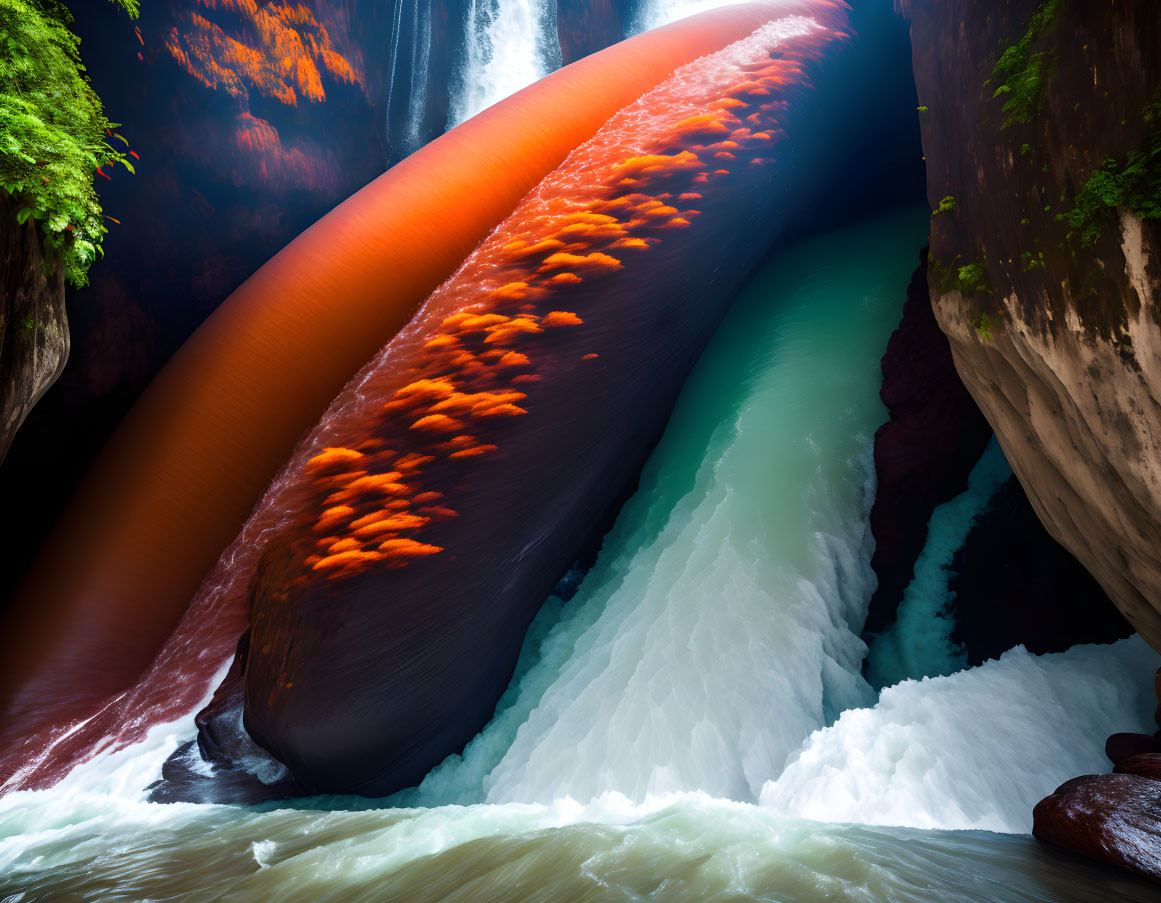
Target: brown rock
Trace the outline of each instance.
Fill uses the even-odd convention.
[[[1131,756],[1118,762],[1114,770],[1116,773],[1129,774],[1161,781],[1161,753],[1144,753]]]
[[[16,222],[17,205],[7,193],[0,193],[0,462],[4,457],[14,436],[30,410],[59,376],[68,357],[69,345],[63,274],[59,267],[51,277],[46,277],[43,266],[43,249],[37,222],[31,218],[21,225]]]
[[[1105,751],[1108,758],[1115,765],[1128,758],[1142,754],[1155,753],[1161,753],[1161,742],[1152,736],[1136,733],[1116,733],[1109,736],[1106,742]]]
[[[1135,872],[1154,881],[1161,882],[1161,783],[1142,776],[1125,774],[1083,776],[1068,781],[1037,805],[1034,811],[1034,836],[1093,859]]]

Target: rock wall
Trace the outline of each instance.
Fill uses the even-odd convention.
[[[1136,629],[1157,649],[1161,647],[1161,320],[1158,315],[1159,231],[1147,197],[1119,197],[1115,191],[1085,192],[1091,176],[1109,160],[1121,166],[1136,152],[1148,167],[1161,125],[1148,112],[1161,86],[1161,21],[1154,0],[1124,0],[1115,4],[1077,0],[948,0],[938,3],[913,1],[903,5],[910,19],[930,199],[933,208],[930,269],[932,302],[940,325],[950,340],[958,373],[986,416],[1043,524],[1091,572]],[[1089,223],[1066,217],[1097,196]],[[1008,68],[993,70],[1006,46]]]
[[[0,394],[0,462],[4,458],[15,434],[32,408],[63,370],[69,350],[63,274],[58,267],[53,275],[46,276],[43,260],[43,251],[36,222],[30,219],[21,225],[16,222],[17,207],[7,194],[0,193]]]

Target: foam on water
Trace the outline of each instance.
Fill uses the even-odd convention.
[[[1159,657],[1137,636],[1112,645],[1079,646],[1058,654],[1035,656],[1018,646],[995,661],[949,676],[906,681],[883,691],[875,707],[845,712],[833,726],[815,733],[779,778],[762,788],[761,803],[781,815],[870,824],[1019,833],[1031,832],[1033,806],[1064,781],[1081,774],[1108,772],[1110,766],[1103,752],[1104,738],[1117,731],[1154,731],[1152,679]]]

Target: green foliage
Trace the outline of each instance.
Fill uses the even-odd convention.
[[[1022,268],[1024,272],[1029,272],[1036,268],[1045,269],[1045,261],[1043,251],[1034,256],[1030,251],[1024,251],[1021,255]]]
[[[989,314],[985,312],[972,324],[980,338],[984,341],[991,341],[993,337],[992,329],[993,321]]]
[[[960,267],[944,263],[932,257],[929,264],[930,275],[941,292],[945,294],[956,290],[965,295],[981,294],[988,290],[988,286],[986,270],[981,262],[973,262]]]
[[[937,208],[933,211],[933,215],[938,215],[955,210],[957,206],[956,197],[948,195],[943,198]]]
[[[962,267],[958,271],[958,286],[961,292],[968,294],[974,294],[982,292],[986,289],[986,273],[981,263],[975,262]]]
[[[925,106],[918,106],[916,110],[920,113],[925,114],[929,112],[929,107]]]
[[[35,218],[43,233],[48,265],[59,263],[71,285],[86,285],[88,268],[101,252],[101,242],[106,232],[93,182],[97,168],[119,163],[134,171],[127,157],[107,143],[110,136],[125,140],[113,131],[117,126],[106,119],[99,99],[92,89],[79,56],[79,39],[68,29],[73,19],[60,0],[0,0],[0,186],[17,201],[19,224]],[[134,18],[138,12],[138,0],[112,0]]]
[[[998,98],[1003,97],[1004,127],[1032,122],[1043,109],[1045,87],[1052,74],[1055,59],[1050,51],[1033,52],[1033,44],[1058,21],[1063,9],[1063,0],[1044,0],[1032,15],[1024,35],[1016,42],[1005,49],[994,66],[991,81],[1000,83],[992,96]]]
[[[1078,193],[1073,210],[1057,216],[1070,227],[1069,237],[1079,237],[1082,246],[1091,246],[1097,242],[1106,226],[1114,221],[1117,208],[1125,207],[1144,220],[1161,220],[1161,98],[1147,106],[1144,116],[1150,128],[1145,150],[1131,151],[1122,162],[1109,157],[1091,174]]]

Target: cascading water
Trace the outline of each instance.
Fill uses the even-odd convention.
[[[470,0],[467,10],[466,41],[458,75],[459,85],[453,96],[449,127],[464,121],[489,106],[507,97],[561,65],[559,45],[555,34],[556,4],[550,0]]]
[[[865,547],[869,436],[885,412],[875,396],[877,357],[897,315],[925,216],[918,211],[884,218],[792,248],[751,282],[696,368],[641,484],[573,598],[549,603],[529,636],[519,673],[493,722],[464,754],[435,770],[408,801],[422,808],[390,808],[388,802],[324,798],[275,808],[146,803],[145,790],[170,752],[193,733],[192,715],[153,728],[142,743],[86,761],[55,787],[0,797],[0,899],[32,901],[303,901],[633,899],[906,901],[910,903],[1045,903],[1155,900],[1154,888],[1091,868],[1022,837],[975,832],[827,825],[801,818],[1026,831],[1027,801],[1056,779],[1097,765],[1093,738],[1113,726],[1130,729],[1147,721],[1147,677],[1157,659],[1139,640],[1038,658],[1019,651],[967,673],[889,688],[875,707],[849,710],[827,729],[841,707],[871,699],[858,674],[862,650],[856,634],[871,588]]]
[[[651,794],[695,790],[751,803],[806,735],[848,709],[874,700],[860,673],[865,648],[858,636],[873,587],[867,514],[873,494],[870,440],[886,413],[876,394],[879,354],[898,316],[899,286],[905,285],[911,260],[896,248],[921,241],[926,219],[923,211],[885,221],[881,236],[844,255],[844,268],[830,277],[786,263],[753,281],[699,364],[642,479],[637,496],[625,507],[596,564],[569,603],[547,609],[525,645],[525,669],[487,730],[405,799],[416,802],[546,802],[565,795],[583,801],[614,790],[639,802]],[[802,251],[809,258],[823,257],[825,243],[815,242]]]

